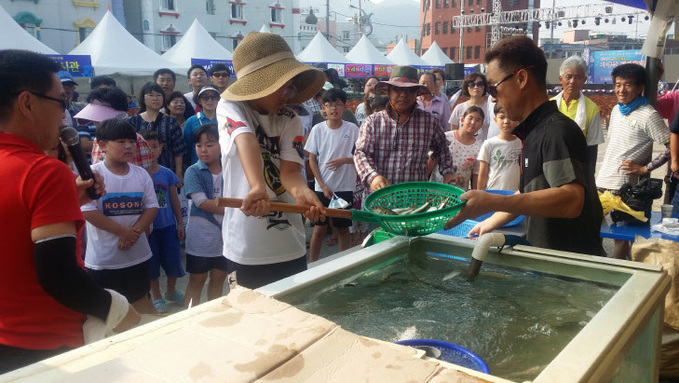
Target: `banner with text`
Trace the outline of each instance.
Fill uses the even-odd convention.
[[[230,78],[235,78],[235,71],[231,60],[219,60],[211,59],[191,58],[191,65],[199,65],[203,66],[208,73],[211,67],[216,64],[223,64],[228,67],[231,74]]]
[[[622,64],[630,63],[634,63],[645,66],[645,59],[640,50],[613,50],[611,51],[591,51],[589,57],[589,67],[588,82],[591,84],[612,84],[611,70],[616,67]]]
[[[59,62],[63,70],[67,71],[74,77],[91,77],[94,75],[93,70],[91,63],[91,55],[47,55],[56,61]]]

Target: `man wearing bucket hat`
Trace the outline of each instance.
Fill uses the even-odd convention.
[[[310,98],[320,90],[325,81],[324,73],[297,61],[288,45],[278,34],[250,32],[233,52],[233,63],[237,79],[222,95],[217,111],[222,159],[224,197],[244,198],[241,209],[225,209],[222,229],[225,255],[229,273],[236,272],[237,283],[245,287],[256,288],[297,273],[306,269],[306,255],[305,235],[301,214],[269,212],[268,202],[272,200],[313,206],[305,214],[312,222],[323,218],[323,206],[313,191],[309,189],[301,172],[303,164],[303,134],[300,119],[286,104],[298,104]]]
[[[418,83],[417,69],[410,66],[397,66],[393,70],[389,81],[381,81],[374,87],[377,93],[388,93],[389,103],[386,109],[368,117],[361,126],[354,156],[357,169],[362,182],[368,185],[375,191],[391,184],[414,181],[424,181],[428,180],[427,161],[431,150],[432,158],[438,162],[445,183],[453,181],[455,171],[444,130],[435,116],[417,107],[416,96],[431,92],[426,87]]]

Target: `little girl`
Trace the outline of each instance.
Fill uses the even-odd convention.
[[[482,145],[482,141],[477,141],[475,135],[483,125],[485,115],[482,108],[475,106],[470,106],[464,113],[461,127],[456,130],[452,130],[445,133],[449,142],[449,146],[453,159],[453,164],[457,169],[455,185],[465,190],[469,190],[471,180],[471,189],[476,189],[478,178],[478,165],[477,158]]]

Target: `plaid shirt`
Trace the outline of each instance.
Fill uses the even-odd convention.
[[[137,141],[136,148],[137,146],[136,156],[133,161],[130,162],[135,165],[140,166],[148,170],[151,165],[152,157],[149,145],[138,133],[137,135]],[[104,157],[102,153],[98,143],[95,138],[93,145],[92,152],[91,154],[92,158],[91,160],[92,164],[103,161]]]
[[[312,98],[303,103],[304,107],[305,105],[310,111],[311,109],[312,114],[319,113],[323,110],[320,104],[313,98]]]
[[[428,153],[432,151],[432,158],[438,162],[442,175],[451,174],[455,172],[444,131],[437,119],[428,112],[415,107],[405,123],[401,124],[390,116],[391,105],[387,105],[387,109],[369,116],[361,126],[355,150],[354,158],[357,170],[362,182],[369,185],[378,174],[384,177],[392,184],[415,181],[428,181],[427,166]]]

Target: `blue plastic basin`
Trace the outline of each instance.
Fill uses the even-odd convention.
[[[441,351],[441,355],[440,359],[444,361],[485,373],[490,374],[490,370],[487,364],[480,356],[468,349],[452,343],[439,340],[427,339],[412,339],[394,342],[397,344],[413,347],[419,347],[424,346],[429,347],[433,347]]]

